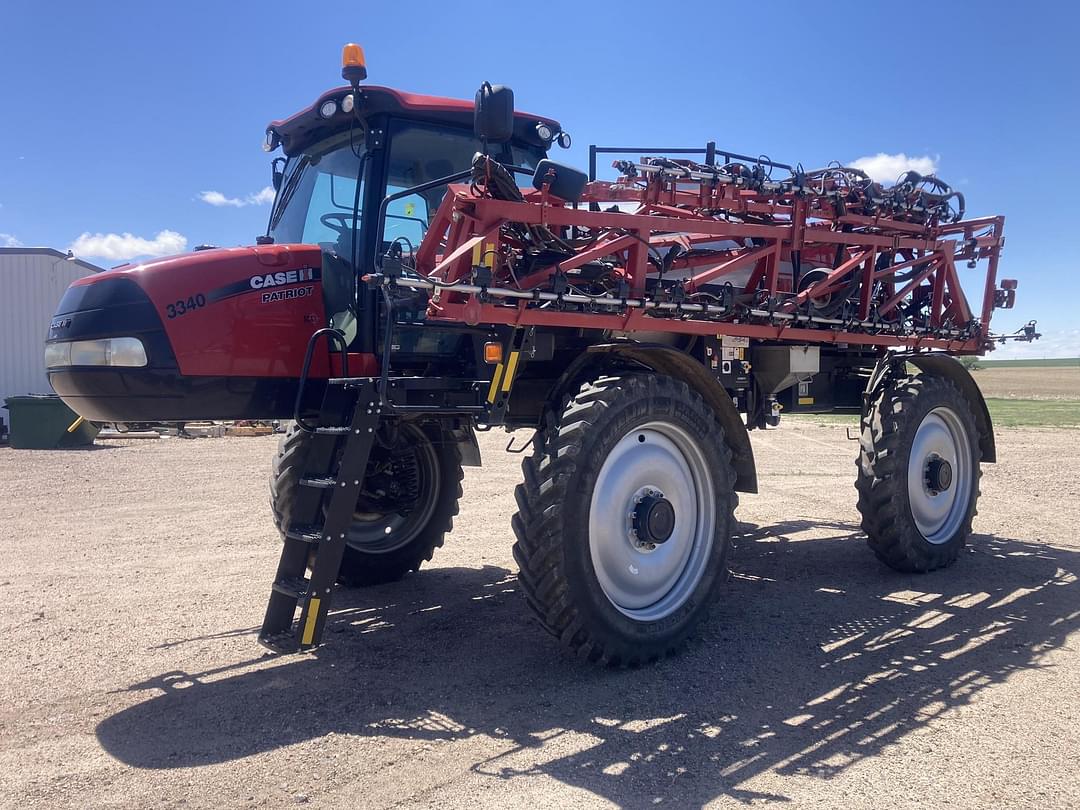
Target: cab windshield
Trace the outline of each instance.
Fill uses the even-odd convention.
[[[285,179],[277,196],[270,220],[270,234],[278,244],[317,244],[328,247],[337,242],[342,233],[351,231],[353,206],[357,196],[359,181],[361,197],[367,154],[364,148],[353,143],[348,132],[314,145],[300,155],[288,159],[285,168]]]
[[[375,172],[368,171],[369,153],[347,132],[315,144],[301,155],[289,159],[285,167],[285,177],[271,216],[270,233],[276,243],[317,244],[346,258],[351,257],[351,237],[354,201],[363,206],[366,179]],[[471,132],[396,120],[391,127],[384,194],[391,194],[468,169],[481,144]],[[407,251],[419,245],[446,192],[445,185],[393,201],[388,208],[382,242],[384,246],[398,239]],[[503,162],[533,169],[544,153],[537,147],[507,144],[497,156]],[[363,211],[358,212],[358,226],[363,224]]]

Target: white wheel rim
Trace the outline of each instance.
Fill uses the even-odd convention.
[[[970,438],[963,424],[953,410],[943,406],[930,411],[918,426],[912,444],[908,467],[907,481],[910,509],[917,528],[924,538],[932,544],[943,544],[953,538],[966,518],[974,475]],[[948,467],[950,481],[948,487],[936,488],[933,484],[940,483],[931,471],[932,465],[943,463]]]
[[[708,567],[716,528],[716,506],[711,474],[700,448],[683,429],[669,423],[656,421],[641,426],[626,434],[609,453],[598,474],[589,510],[589,548],[598,583],[611,604],[624,614],[638,621],[656,621],[677,612],[692,594]],[[667,540],[650,548],[633,531],[633,515],[638,499],[649,492],[661,494],[675,511],[674,525]]]

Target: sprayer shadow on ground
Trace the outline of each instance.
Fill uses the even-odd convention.
[[[694,642],[678,656],[640,670],[611,671],[580,664],[536,634],[510,572],[500,567],[433,569],[412,577],[402,586],[341,592],[332,621],[330,644],[317,655],[282,659],[273,667],[194,673],[171,672],[128,688],[149,691],[149,698],[102,721],[96,732],[105,750],[125,763],[141,768],[166,769],[220,763],[333,733],[451,742],[483,734],[504,742],[502,754],[470,764],[473,771],[504,780],[541,773],[627,806],[652,806],[654,799],[676,794],[682,804],[699,804],[724,794],[744,801],[787,798],[744,790],[742,783],[763,772],[828,778],[859,760],[873,756],[1017,671],[1036,667],[1080,625],[1080,553],[978,534],[954,569],[926,576],[899,576],[873,561],[854,525],[796,521],[762,528],[745,525],[724,597]],[[831,536],[807,541],[797,536],[824,529]],[[557,739],[558,755],[544,750]]]

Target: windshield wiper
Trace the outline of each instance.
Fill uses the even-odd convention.
[[[278,196],[278,203],[271,218],[270,226],[271,230],[277,226],[306,169],[310,163],[310,159],[305,154],[297,163]]]

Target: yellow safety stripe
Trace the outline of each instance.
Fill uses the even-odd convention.
[[[496,367],[491,383],[487,397],[487,403],[493,403],[495,399],[496,393],[498,391],[504,368],[503,364],[499,363]]]
[[[312,597],[309,601],[309,605],[301,641],[302,645],[310,645],[313,641],[320,603],[320,597]]]
[[[502,392],[509,393],[512,384],[519,358],[520,351],[511,351],[505,376],[502,385]]]

